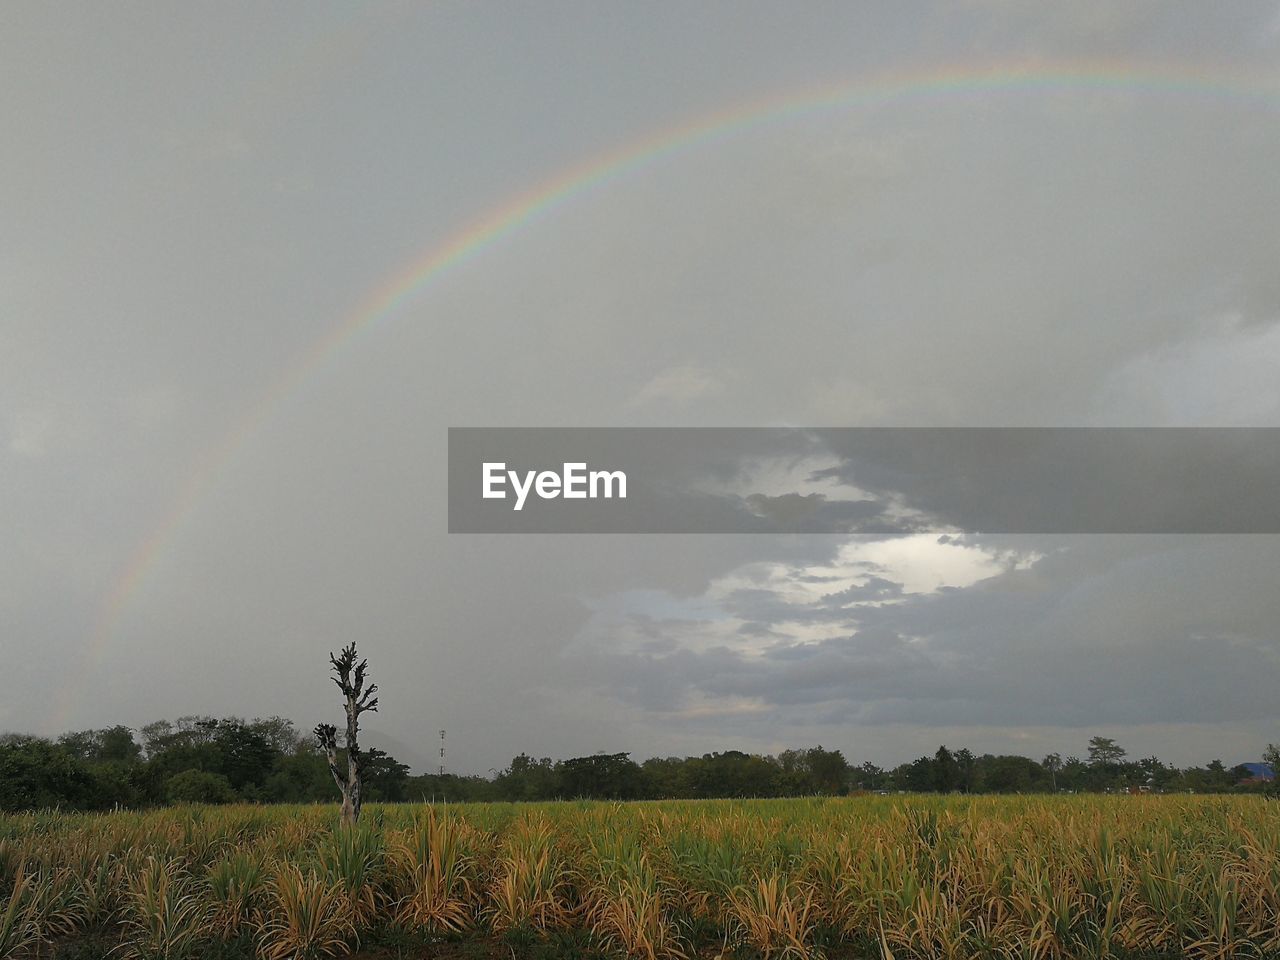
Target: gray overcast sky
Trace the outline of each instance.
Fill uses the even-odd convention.
[[[372,728],[398,756],[424,768],[444,726],[454,770],[482,772],[521,751],[561,757],[607,749],[644,755],[821,744],[879,763],[909,759],[944,742],[984,751],[1081,753],[1093,733],[1179,763],[1252,760],[1279,735],[1275,691],[1280,683],[1280,537],[913,537],[878,541],[817,537],[451,537],[445,533],[445,428],[450,425],[1280,425],[1280,9],[1273,3],[932,4],[3,4],[0,17],[0,728],[41,733],[195,713],[292,716],[304,729],[336,712],[324,654],[355,638],[384,693]],[[412,264],[494,210],[611,152],[741,107],[842,88],[865,94],[697,139],[578,191],[480,249],[274,394],[286,371]],[[912,96],[885,96],[889,75],[926,81]],[[989,73],[991,84],[926,82]]]

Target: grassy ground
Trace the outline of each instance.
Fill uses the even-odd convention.
[[[358,830],[338,829],[335,808],[314,806],[188,808],[99,815],[42,813],[0,817],[0,956],[151,960],[330,957],[437,957],[449,960],[577,960],[689,958],[1036,957],[1280,957],[1280,805],[1249,797],[906,797],[750,801],[369,807]]]

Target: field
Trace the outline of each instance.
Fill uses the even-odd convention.
[[[418,957],[791,957],[1244,957],[1280,955],[1280,805],[1249,797],[865,797],[799,800],[367,807],[359,830],[339,831],[334,806],[202,807],[93,815],[38,813],[0,816],[0,957],[180,958]]]

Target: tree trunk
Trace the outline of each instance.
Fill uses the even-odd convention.
[[[347,788],[343,793],[342,816],[344,825],[354,826],[358,821],[360,816],[362,803],[362,775],[363,760],[358,743],[358,718],[360,710],[357,701],[357,692],[348,686],[345,708],[347,716],[347,757],[348,763]]]
[[[320,724],[315,729],[316,738],[325,751],[331,773],[342,794],[341,814],[343,825],[349,827],[358,823],[362,805],[362,775],[364,760],[358,741],[358,722],[360,713],[377,710],[378,699],[372,695],[377,691],[377,684],[364,685],[367,661],[356,664],[355,643],[346,646],[340,657],[330,656],[334,674],[332,678],[342,691],[346,718],[346,734],[347,768],[345,774],[339,767],[337,755],[336,728],[330,724]]]

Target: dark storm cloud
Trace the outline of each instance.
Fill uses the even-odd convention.
[[[726,598],[725,611],[755,617],[753,634],[769,636],[770,644],[754,652],[717,645],[703,650],[683,649],[667,657],[613,653],[599,675],[627,674],[626,695],[648,709],[673,709],[672,677],[680,677],[684,697],[745,698],[761,702],[785,718],[816,707],[845,724],[917,723],[950,727],[1186,723],[1265,719],[1275,714],[1267,693],[1280,681],[1280,600],[1266,586],[1280,549],[1270,537],[1240,541],[1173,538],[1116,548],[1113,537],[1055,545],[1031,566],[1005,572],[962,589],[901,596],[899,586],[871,577],[872,596],[899,594],[898,602],[861,604],[843,613],[858,624],[847,634],[816,640],[794,635],[813,622],[810,609],[796,609],[775,595],[773,631],[763,633],[766,597],[757,596],[746,611],[735,593]],[[688,622],[676,634],[691,636]],[[651,698],[651,684],[662,693]]]
[[[870,576],[862,583],[851,586],[841,591],[823,596],[821,601],[825,606],[840,607],[848,603],[872,600],[884,600],[900,598],[903,592],[903,585],[878,576]]]
[[[820,431],[819,435],[841,462],[814,475],[902,498],[910,506],[946,525],[991,532],[1093,533],[1280,533],[1280,431],[1271,430],[1061,429]]]
[[[773,528],[790,532],[805,532],[828,533],[838,530],[842,532],[890,533],[904,532],[912,528],[909,524],[891,521],[886,505],[871,499],[833,502],[820,493],[788,493],[772,496],[754,493],[742,499],[748,513],[765,521]]]
[[[833,536],[448,536],[446,430],[448,426],[1280,425],[1278,90],[1280,21],[1272,4],[1116,4],[1108,1],[1039,6],[997,2],[666,7],[573,5],[320,7],[304,3],[153,6],[137,17],[111,5],[8,5],[0,35],[0,212],[0,651],[0,726],[46,733],[196,712],[293,716],[304,729],[335,714],[325,654],[356,638],[383,693],[378,731],[421,767],[447,727],[452,768],[483,773],[521,751],[558,756],[631,748],[637,755],[826,742],[886,761],[939,741],[951,723],[1006,719],[1015,726],[971,728],[970,745],[1016,749],[1035,724],[1043,748],[1066,750],[1090,715],[1132,721],[1147,750],[1187,763],[1226,742],[1246,760],[1273,738],[1274,557],[1259,539],[1130,543],[984,537],[982,547],[1044,556],[1009,573],[965,567],[965,548],[862,562]],[[815,493],[847,523],[882,519],[850,491],[781,456],[769,476],[724,454],[702,478],[711,490],[677,517],[685,530],[712,516],[742,524]],[[547,181],[572,188],[502,235],[472,242]],[[678,144],[667,135],[780,101],[800,107]],[[587,182],[573,178],[595,160],[659,141],[672,147]],[[923,510],[966,511],[966,492],[918,484]],[[416,264],[465,248],[449,269],[398,299]],[[1010,497],[1041,480],[981,474]]]

